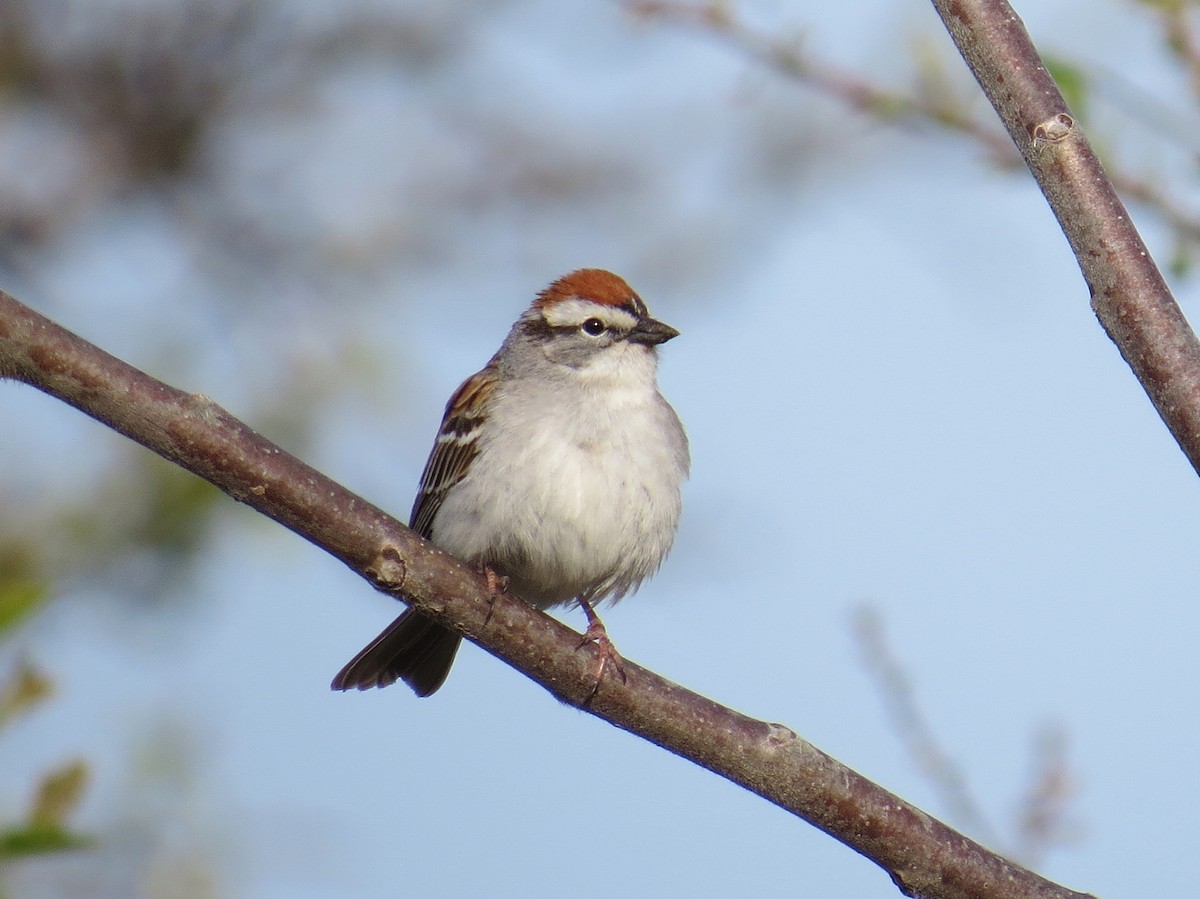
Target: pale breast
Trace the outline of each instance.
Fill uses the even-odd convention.
[[[675,414],[655,390],[641,390],[597,405],[581,395],[579,403],[515,403],[496,417],[512,422],[511,428],[489,428],[468,477],[450,491],[434,522],[433,540],[460,558],[496,565],[510,577],[510,591],[541,607],[568,602],[582,594],[590,599],[619,598],[656,570],[672,544],[680,513],[680,487],[687,470],[686,438]]]

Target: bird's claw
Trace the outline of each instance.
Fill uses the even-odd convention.
[[[627,682],[627,674],[621,658],[610,638],[603,623],[588,602],[581,600],[580,604],[588,621],[587,627],[577,648],[581,648],[590,643],[597,647],[598,661],[593,685],[584,703],[589,705],[596,695],[604,675],[610,664],[615,672],[620,676],[622,683]]]

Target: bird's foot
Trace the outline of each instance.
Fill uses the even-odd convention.
[[[598,657],[598,664],[596,669],[594,683],[584,703],[586,706],[594,699],[606,671],[611,666],[624,683],[628,678],[621,658],[607,634],[606,628],[589,603],[583,599],[579,601],[587,620],[587,627],[579,644],[579,649],[591,642],[597,647]]]
[[[486,579],[488,596],[488,610],[484,624],[490,623],[494,608],[494,602],[499,596],[506,595],[509,582],[509,577],[500,574],[488,564],[482,565],[482,571]]]

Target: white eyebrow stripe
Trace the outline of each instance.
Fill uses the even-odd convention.
[[[590,318],[598,318],[611,327],[623,330],[633,329],[637,322],[637,317],[624,308],[601,304],[593,301],[579,298],[569,298],[550,304],[542,310],[545,320],[551,327],[577,327]]]

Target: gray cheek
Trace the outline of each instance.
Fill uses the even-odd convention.
[[[576,369],[584,368],[600,351],[612,342],[591,338],[584,338],[580,335],[574,335],[557,337],[546,348],[546,358],[555,363]]]

